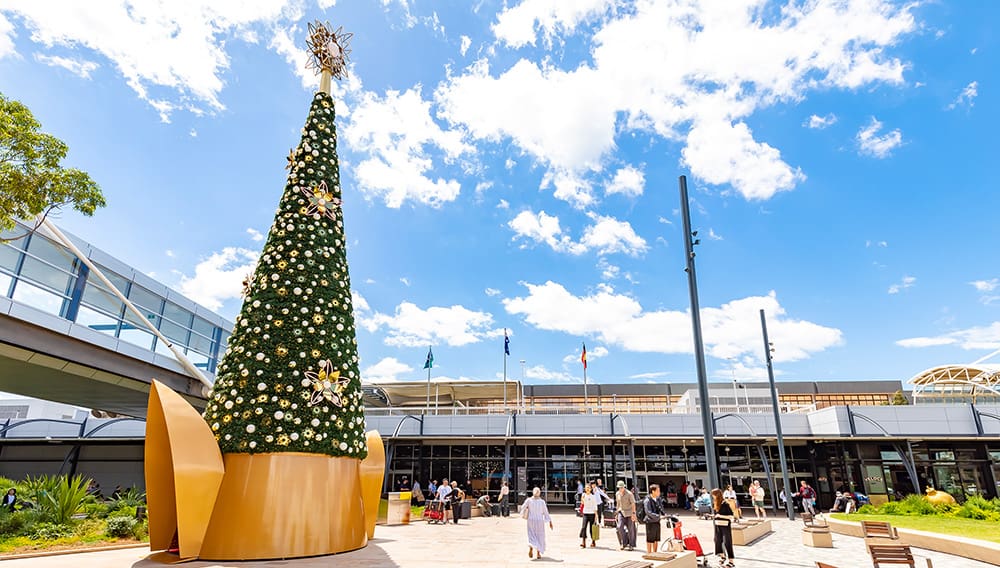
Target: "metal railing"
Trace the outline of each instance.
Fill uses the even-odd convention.
[[[581,415],[642,414],[664,414],[693,415],[698,413],[698,407],[676,406],[668,406],[661,404],[644,404],[627,401],[613,404],[593,404],[589,405],[577,404],[534,404],[529,401],[523,406],[510,404],[505,407],[501,404],[478,406],[429,406],[382,407],[366,406],[365,414],[371,416],[438,415],[496,415],[500,416],[515,413],[530,415]],[[772,405],[713,405],[713,412],[723,413],[763,415],[772,413]],[[811,412],[817,409],[815,404],[803,404],[781,403],[779,406],[782,413],[790,414]]]

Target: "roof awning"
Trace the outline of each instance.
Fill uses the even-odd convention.
[[[505,387],[507,402],[512,403],[517,399],[520,381],[453,381],[451,382],[431,382],[429,396],[431,405],[436,403],[445,406],[468,406],[480,401],[503,401]],[[426,382],[408,382],[406,383],[388,383],[366,384],[362,387],[365,393],[365,404],[371,406],[425,406],[428,401],[428,388]]]

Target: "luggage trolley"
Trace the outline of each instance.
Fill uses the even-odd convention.
[[[427,521],[430,524],[445,523],[444,506],[444,501],[436,500],[432,500],[427,502],[423,514],[423,519]]]
[[[669,515],[665,517],[667,523],[667,527],[670,531],[669,535],[660,545],[659,550],[665,552],[670,551],[672,552],[681,549],[694,552],[699,565],[707,567],[709,555],[705,552],[701,546],[697,536],[692,533],[684,535],[682,529],[682,523],[678,517],[673,515]]]

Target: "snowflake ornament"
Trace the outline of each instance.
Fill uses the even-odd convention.
[[[347,387],[349,379],[345,377],[341,379],[339,371],[334,371],[332,362],[328,359],[320,362],[318,371],[306,371],[305,376],[311,383],[312,392],[308,406],[312,407],[325,401],[329,402],[338,407],[343,408],[343,402],[340,395]]]
[[[336,220],[335,212],[341,203],[341,199],[337,198],[329,189],[325,181],[321,181],[318,186],[302,187],[299,190],[306,196],[308,203],[307,214],[311,216],[324,216],[332,220]]]

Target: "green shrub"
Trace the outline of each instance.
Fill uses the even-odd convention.
[[[73,527],[65,524],[59,524],[42,522],[35,524],[31,536],[34,540],[54,540],[73,535]]]
[[[88,501],[93,502],[92,497],[88,495],[87,489],[91,481],[81,476],[75,476],[71,478],[67,476],[57,476],[54,484],[48,487],[39,502],[41,509],[50,515],[53,522],[57,524],[68,524],[72,517],[80,511]]]
[[[869,504],[865,504],[860,507],[857,511],[857,513],[862,514],[878,514],[879,510],[876,506]]]
[[[951,514],[956,517],[990,521],[995,522],[1000,522],[1000,499],[988,500],[978,495],[974,495],[969,497],[961,506],[954,509]]]
[[[110,537],[123,538],[133,536],[133,532],[138,523],[134,517],[120,516],[108,517],[106,524],[105,534]]]
[[[132,532],[132,536],[137,540],[141,541],[145,539],[148,535],[148,524],[146,521],[140,522],[137,521],[134,527]]]
[[[11,513],[5,512],[0,517],[0,536],[8,537],[21,536],[29,536],[34,530],[34,526],[45,521],[45,516],[39,511],[32,509],[27,509]]]
[[[902,502],[898,501],[890,501],[877,507],[875,512],[878,514],[899,515],[905,515]]]
[[[900,503],[903,510],[909,515],[934,515],[938,514],[942,511],[923,496],[912,494],[905,497]]]
[[[87,503],[82,507],[81,511],[87,515],[87,518],[94,519],[102,519],[107,517],[111,511],[110,510],[108,505],[103,503],[93,502],[95,503]]]
[[[111,500],[111,506],[110,510],[116,510],[126,506],[134,508],[145,505],[146,494],[135,487],[131,487],[121,492]]]

